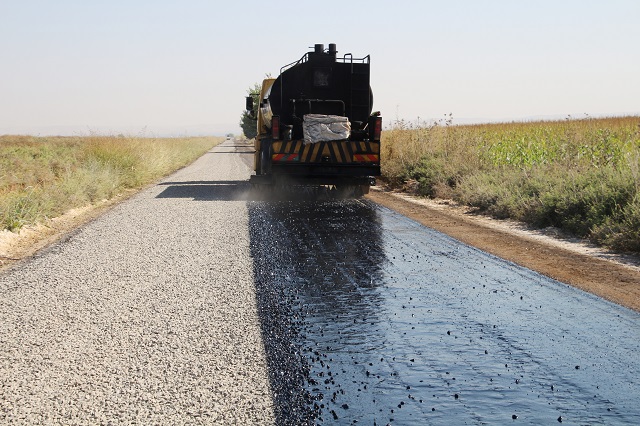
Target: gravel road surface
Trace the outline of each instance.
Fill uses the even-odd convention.
[[[274,414],[254,290],[252,264],[249,254],[247,202],[236,200],[237,188],[242,188],[250,172],[229,140],[163,182],[144,191],[40,254],[0,275],[0,424],[273,424]]]

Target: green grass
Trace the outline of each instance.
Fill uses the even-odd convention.
[[[425,126],[412,126],[402,122],[383,134],[383,177],[393,187],[407,189],[424,196],[450,198],[499,218],[512,218],[540,227],[555,226],[603,245],[622,251],[640,252],[640,117],[570,120],[549,122],[508,123],[460,126],[453,126],[446,122]]]
[[[190,163],[212,147],[221,142],[222,138],[205,137],[199,138],[171,138],[109,137],[96,136],[80,137],[56,137],[0,136],[0,228],[15,231],[23,226],[61,215],[70,209],[83,206],[114,197],[128,189],[139,188]]]

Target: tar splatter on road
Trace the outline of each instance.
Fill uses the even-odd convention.
[[[516,424],[635,424],[640,416],[640,366],[636,359],[640,350],[640,315],[462,244],[384,208],[365,201],[249,201],[250,234],[259,309],[278,424],[502,424],[510,421]]]

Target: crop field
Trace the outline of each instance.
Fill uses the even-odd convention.
[[[27,224],[31,224],[60,215],[70,209],[83,206],[114,197],[127,189],[138,188],[190,163],[223,139],[209,137],[191,138],[151,138],[118,136],[56,137],[0,136],[0,229],[15,231]]]
[[[400,121],[383,134],[382,163],[384,180],[391,186],[426,196],[452,199],[498,218],[512,218],[539,227],[554,226],[602,245],[623,251],[640,252],[640,116],[595,119],[591,118],[544,122],[505,123],[476,125],[451,125],[450,116],[433,124],[416,125]]]

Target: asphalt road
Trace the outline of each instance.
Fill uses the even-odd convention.
[[[280,391],[274,403],[279,424],[474,424],[621,424],[638,425],[640,389],[640,314],[477,250],[368,201],[298,202],[250,202],[251,246],[259,308],[262,315],[272,388]]]
[[[366,200],[309,200],[296,193],[275,197],[248,188],[250,148],[228,141],[181,171],[117,207],[64,240],[0,276],[0,423],[31,424],[388,424],[638,424],[640,392],[640,315],[465,245]]]

